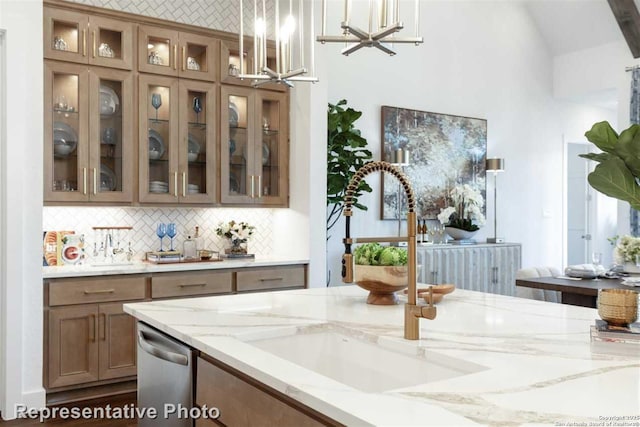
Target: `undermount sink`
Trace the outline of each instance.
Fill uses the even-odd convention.
[[[324,376],[365,392],[381,392],[444,380],[485,370],[486,367],[418,347],[409,347],[415,354],[411,354],[386,348],[379,343],[370,342],[348,335],[349,332],[331,329],[305,331],[272,338],[251,340],[247,343],[267,352]]]

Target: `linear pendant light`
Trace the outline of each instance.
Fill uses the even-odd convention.
[[[348,44],[340,53],[347,56],[364,47],[374,47],[390,55],[396,54],[392,47],[382,43],[408,43],[417,45],[423,42],[423,38],[419,36],[420,9],[419,0],[414,0],[415,37],[395,37],[395,34],[403,29],[404,25],[400,18],[400,0],[369,0],[368,15],[368,32],[352,24],[351,8],[353,0],[343,0],[344,15],[341,23],[342,35],[326,35],[327,0],[322,0],[322,15],[321,34],[316,40],[322,43],[332,42]],[[374,19],[374,3],[377,3],[376,19]]]
[[[265,0],[261,0],[260,4],[257,0],[253,0],[253,68],[250,73],[245,69],[244,50],[244,0],[240,0],[240,32],[239,36],[240,50],[240,63],[239,78],[254,80],[253,86],[258,86],[268,83],[277,83],[293,87],[292,82],[317,82],[319,78],[311,76],[315,74],[314,29],[314,23],[313,4],[310,10],[310,29],[308,38],[310,47],[310,65],[308,69],[304,64],[305,60],[303,0],[298,0],[297,21],[294,17],[293,0],[289,0],[289,9],[282,26],[280,24],[280,15],[279,0],[275,1],[275,12],[273,17],[267,17]],[[275,69],[270,68],[267,61],[267,40],[268,28],[274,28],[276,53],[275,62]],[[294,55],[297,46],[298,55]],[[270,25],[268,18],[273,18]],[[261,6],[261,14],[257,9]]]

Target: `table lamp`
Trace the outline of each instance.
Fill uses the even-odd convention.
[[[395,166],[399,167],[404,174],[404,167],[410,165],[410,151],[406,149],[398,148],[393,154],[391,163]],[[398,230],[398,236],[401,237],[401,225],[402,219],[401,204],[401,198],[403,193],[400,181],[398,181],[397,194],[397,208]]]
[[[497,174],[504,171],[504,159],[498,158],[487,158],[486,161],[486,172],[493,172],[494,180],[494,237],[487,238],[487,243],[503,243],[505,238],[497,237]]]

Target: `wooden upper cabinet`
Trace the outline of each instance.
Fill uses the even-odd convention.
[[[130,72],[98,67],[90,67],[74,64],[45,61],[44,154],[44,202],[131,202],[133,193],[132,174],[134,149],[133,130],[133,78]]]
[[[139,71],[170,76],[178,76],[198,80],[215,81],[217,73],[216,66],[219,54],[219,43],[215,39],[190,33],[180,32],[159,27],[139,25],[138,45]]]
[[[254,80],[248,79],[241,79],[237,77],[240,72],[240,53],[239,42],[226,40],[221,42],[220,47],[220,79],[222,83],[244,86],[253,86]],[[260,52],[256,52],[253,48],[253,42],[248,40],[243,44],[244,74],[254,74],[256,71],[254,67],[254,63],[260,63]],[[287,92],[288,87],[282,84],[274,83],[264,83],[259,85],[259,89],[266,89],[281,92]],[[270,46],[267,50],[267,65],[271,70],[276,70],[276,50]]]
[[[133,24],[126,22],[55,8],[44,7],[44,54],[45,58],[131,70],[133,63]]]

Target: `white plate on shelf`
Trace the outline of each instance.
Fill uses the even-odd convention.
[[[149,158],[153,160],[159,159],[164,155],[165,149],[162,136],[156,131],[152,129],[149,129],[148,137],[149,143]]]
[[[107,166],[101,163],[100,174],[100,191],[114,191],[116,188],[117,179],[116,175],[113,170],[112,170]]]
[[[119,105],[119,99],[117,95],[113,89],[105,85],[100,85],[99,93],[100,111],[101,115],[110,115],[114,114],[118,111]]]
[[[270,152],[269,148],[266,142],[263,142],[262,147],[262,164],[265,165],[268,163]]]
[[[233,127],[237,127],[239,122],[239,111],[237,106],[232,102],[230,102],[229,107],[229,126]]]

